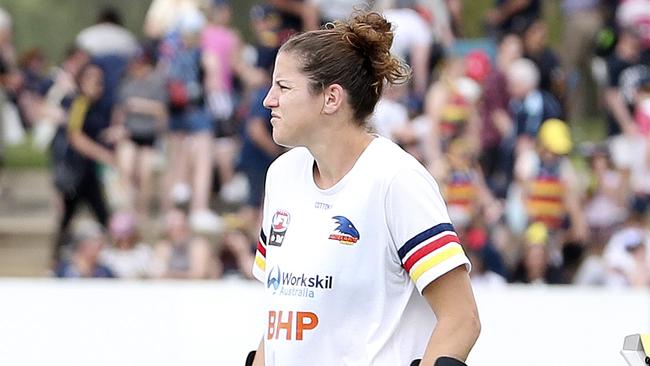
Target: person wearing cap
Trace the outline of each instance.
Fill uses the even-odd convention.
[[[521,260],[513,272],[510,282],[521,283],[529,283],[534,284],[538,283],[553,284],[559,284],[564,282],[561,272],[560,267],[553,263],[549,250],[549,234],[547,226],[541,222],[534,222],[525,230],[523,252]]]
[[[588,230],[580,202],[582,193],[577,175],[567,155],[573,148],[569,127],[562,121],[558,119],[549,119],[542,123],[537,138],[536,149],[525,150],[516,158],[515,173],[518,184],[522,192],[522,202],[528,222],[543,222],[551,233],[553,244],[557,243],[569,238],[582,242],[587,239]],[[563,234],[566,229],[570,229],[570,236],[566,238]]]

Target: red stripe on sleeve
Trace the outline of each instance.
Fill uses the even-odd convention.
[[[449,243],[459,241],[458,237],[454,234],[446,234],[445,236],[441,237],[434,241],[422,247],[410,256],[403,266],[408,273],[415,263],[425,256],[434,251]]]
[[[261,241],[258,241],[257,246],[257,251],[259,251],[262,255],[264,258],[266,255],[266,250],[262,244]]]

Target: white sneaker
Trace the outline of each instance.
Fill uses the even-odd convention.
[[[209,210],[200,210],[202,211],[193,212],[190,216],[189,220],[190,226],[195,233],[206,234],[217,234],[223,231],[224,223],[220,216],[213,212]]]
[[[191,187],[185,183],[176,183],[172,188],[170,192],[171,198],[173,203],[177,205],[182,205],[187,204],[190,200],[192,193]]]
[[[246,176],[240,173],[234,175],[233,178],[222,187],[219,193],[221,199],[228,203],[234,204],[239,203],[243,203],[248,199],[249,191],[249,184],[248,180]]]

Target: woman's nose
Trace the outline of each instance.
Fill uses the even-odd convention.
[[[264,107],[269,109],[277,106],[277,99],[275,91],[275,87],[272,87],[268,92],[266,96],[263,101],[263,103]]]

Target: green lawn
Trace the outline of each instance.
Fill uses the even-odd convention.
[[[4,149],[4,156],[5,166],[9,168],[35,168],[48,166],[49,162],[49,158],[48,151],[40,151],[32,146],[31,135],[28,135],[24,142],[20,144],[12,146],[6,146]]]

